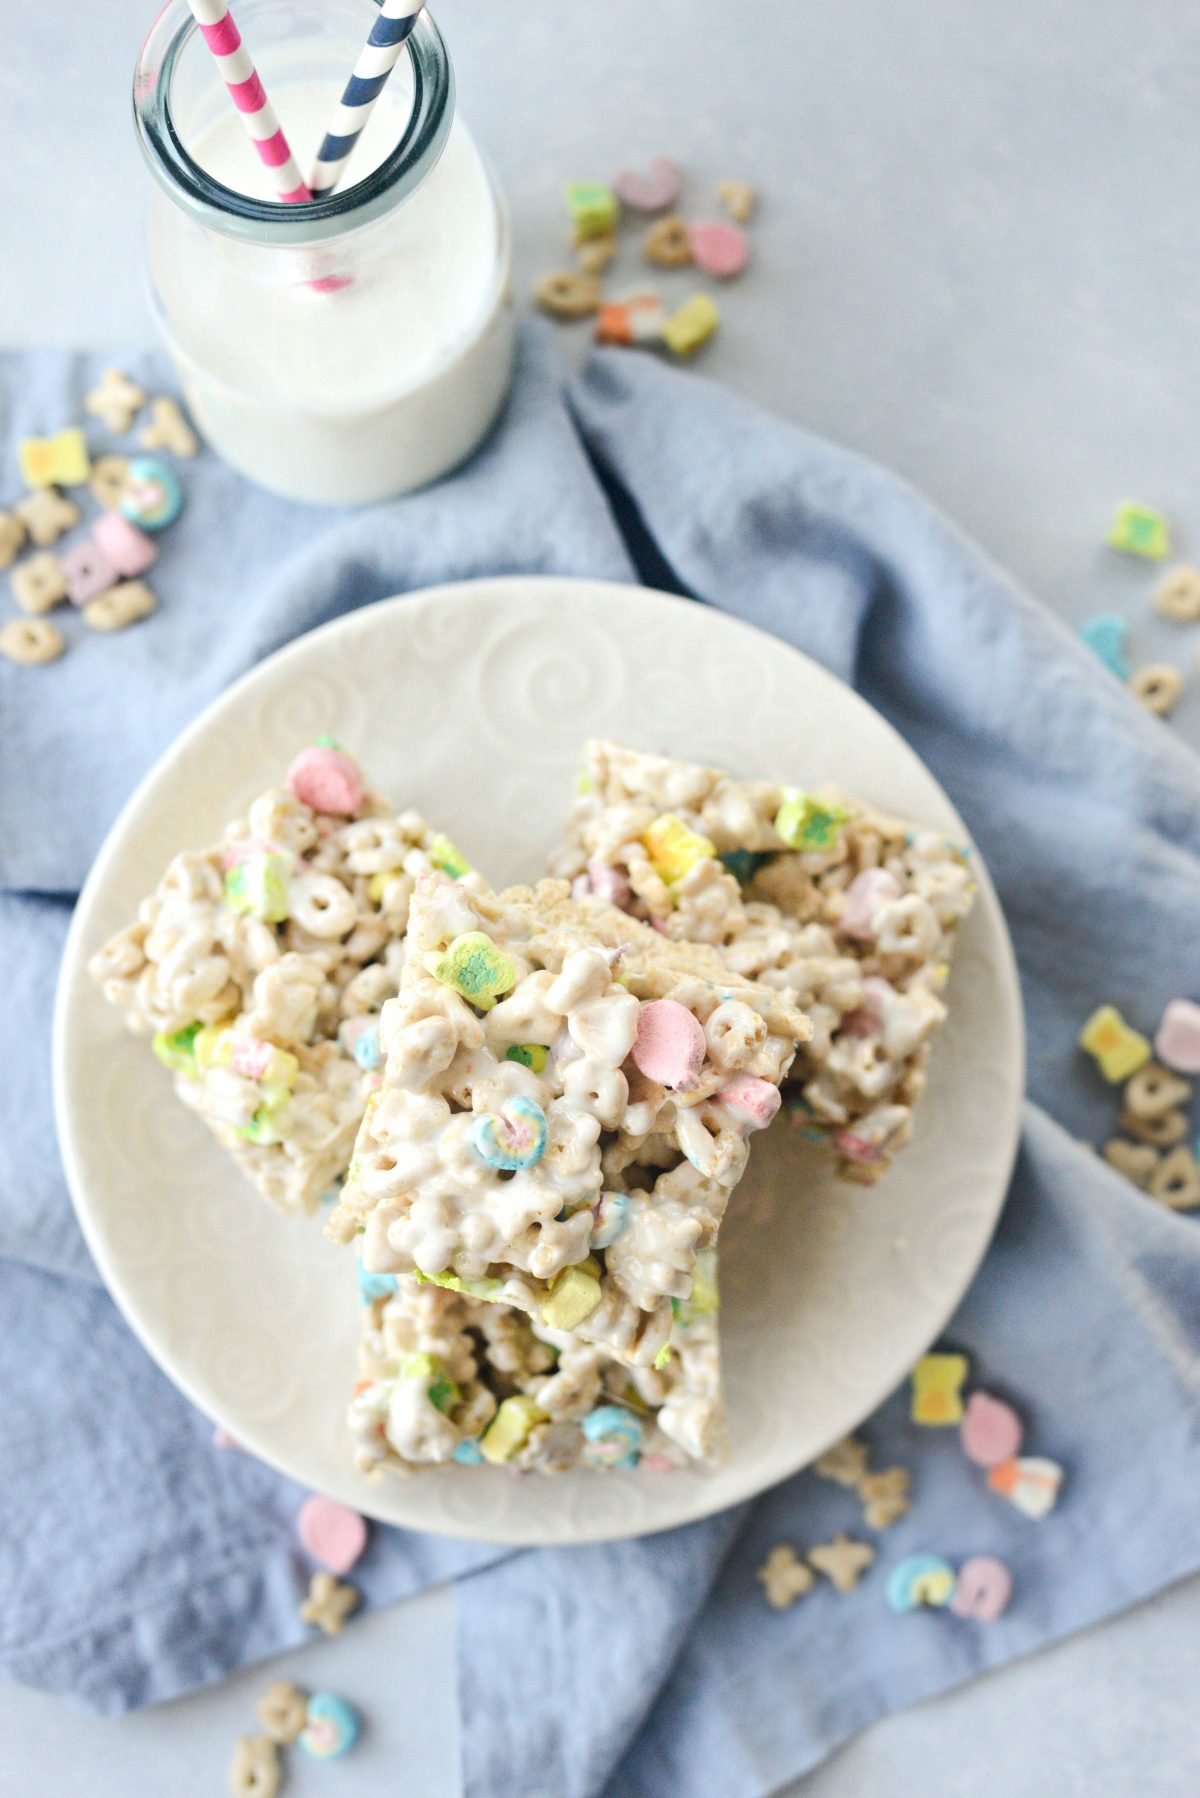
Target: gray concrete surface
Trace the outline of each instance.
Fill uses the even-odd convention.
[[[560,184],[666,150],[685,164],[696,211],[726,173],[753,179],[764,193],[751,272],[721,296],[726,324],[703,366],[744,394],[898,468],[1072,624],[1105,609],[1131,617],[1134,660],[1171,659],[1188,673],[1189,691],[1172,727],[1200,745],[1199,631],[1167,626],[1148,611],[1153,572],[1104,548],[1104,528],[1118,499],[1138,496],[1169,513],[1181,555],[1200,556],[1200,303],[1192,197],[1200,184],[1200,35],[1183,0],[928,0],[918,9],[876,0],[765,0],[741,10],[710,0],[613,0],[591,8],[538,0],[503,9],[445,0],[436,9],[455,56],[462,109],[494,159],[514,208],[521,290],[564,254]],[[1122,1619],[872,1729],[795,1789],[795,1798],[908,1798],[908,1794],[1184,1798],[1200,1758],[1200,1581],[1192,1581]],[[128,75],[154,0],[107,0],[65,28],[62,10],[9,3],[0,84],[7,182],[0,217],[0,342],[132,343],[150,334],[139,257],[144,180],[128,119]],[[118,1723],[85,1718],[60,1701],[0,1685],[0,1798],[63,1790],[93,1798],[203,1798],[222,1790],[233,1736],[248,1727],[262,1675],[252,1671],[212,1691]],[[456,1798],[451,1595],[438,1593],[361,1622],[345,1638],[285,1657],[280,1670],[355,1696],[374,1721],[375,1744],[336,1772],[303,1766],[289,1787],[301,1798],[334,1780],[345,1798],[401,1787],[415,1798]]]

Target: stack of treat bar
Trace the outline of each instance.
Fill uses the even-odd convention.
[[[326,1233],[357,1253],[363,1327],[349,1429],[359,1466],[370,1471],[484,1463],[542,1471],[718,1466],[728,1455],[718,1344],[717,1247],[724,1210],[747,1164],[750,1136],[771,1124],[783,1100],[804,1134],[829,1142],[842,1175],[869,1184],[908,1137],[931,1039],[942,1020],[950,943],[974,893],[964,850],[845,796],[752,782],[610,744],[591,744],[552,880],[494,893],[444,836],[372,792],[345,751],[326,740],[298,755],[282,788],[263,794],[211,850],[178,856],[130,925],[95,957],[91,969],[132,1029],[149,1034],[183,1101],[203,1117],[266,1198],[286,1213],[308,1213],[332,1197]]]

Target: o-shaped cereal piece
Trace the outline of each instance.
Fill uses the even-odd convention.
[[[286,1745],[295,1741],[305,1726],[308,1700],[305,1694],[291,1682],[277,1680],[263,1693],[256,1707],[258,1717],[269,1739],[276,1744]]]
[[[544,277],[535,285],[534,296],[538,305],[553,316],[565,318],[578,318],[593,314],[599,309],[601,294],[600,282],[596,276],[559,270]]]
[[[673,215],[656,223],[647,235],[643,247],[643,253],[648,261],[663,267],[681,267],[691,263],[693,259],[689,228],[683,218]]]
[[[1183,679],[1178,669],[1168,664],[1151,664],[1140,669],[1131,676],[1129,685],[1136,698],[1150,711],[1159,717],[1165,717],[1174,709],[1183,693]]]
[[[151,589],[139,579],[122,582],[93,599],[82,608],[83,621],[92,629],[104,632],[121,630],[153,613],[157,606],[157,600]]]
[[[57,628],[46,620],[31,618],[10,620],[0,631],[0,654],[15,662],[26,665],[41,665],[55,660],[64,652],[65,642]]]
[[[304,929],[318,938],[331,939],[343,936],[353,929],[357,919],[357,908],[353,897],[344,885],[332,875],[309,872],[292,877],[290,893],[291,917]]]
[[[230,1788],[235,1798],[274,1798],[279,1790],[282,1776],[277,1748],[273,1742],[265,1738],[241,1737],[238,1741],[230,1773]]]

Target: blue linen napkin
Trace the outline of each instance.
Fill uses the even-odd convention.
[[[96,1284],[50,1158],[44,1012],[70,895],[121,799],[183,722],[234,674],[297,631],[380,595],[466,574],[516,570],[643,576],[739,614],[805,649],[859,687],[911,740],[949,790],[993,870],[1015,937],[1030,1025],[1030,1095],[1021,1156],[999,1235],[947,1338],[971,1353],[979,1383],[1016,1401],[1027,1423],[1026,1450],[1063,1460],[1069,1480],[1057,1512],[1035,1525],[989,1494],[948,1431],[916,1432],[895,1398],[865,1427],[877,1462],[914,1470],[913,1512],[878,1540],[879,1561],[851,1596],[819,1588],[782,1616],[765,1608],[753,1572],[779,1539],[805,1546],[863,1526],[851,1496],[806,1474],[723,1516],[640,1542],[515,1555],[379,1529],[360,1571],[372,1604],[458,1574],[465,1788],[471,1798],[633,1798],[676,1788],[694,1798],[759,1798],[875,1717],[1122,1607],[1200,1565],[1200,1236],[1127,1185],[1071,1138],[1105,1136],[1112,1105],[1073,1047],[1080,1018],[1107,997],[1145,1026],[1177,992],[1200,993],[1198,764],[1065,632],[896,478],[739,403],[700,380],[621,352],[598,356],[565,405],[547,334],[527,332],[513,406],[470,467],[426,494],[353,514],[315,514],[254,492],[204,454],[188,473],[190,531],[166,541],[160,580],[172,606],[113,645],[79,644],[55,671],[2,670],[0,932],[6,966],[18,967],[0,1148],[1,1385],[0,1660],[12,1674],[114,1710],[166,1696],[296,1640],[295,1487],[243,1456],[213,1454],[207,1426],[147,1361]],[[894,1618],[881,1597],[887,1568],[913,1549],[1001,1555],[1018,1580],[1013,1609],[990,1628],[937,1613]],[[51,430],[73,415],[97,364],[41,355],[0,364],[11,434]],[[537,1642],[538,1679],[510,1649],[517,1633]]]

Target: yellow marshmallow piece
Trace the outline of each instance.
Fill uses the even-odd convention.
[[[1152,1047],[1147,1039],[1127,1025],[1118,1010],[1109,1003],[1097,1009],[1084,1025],[1078,1040],[1081,1047],[1094,1057],[1104,1078],[1110,1083],[1117,1084],[1128,1079],[1149,1061]]]
[[[682,880],[699,861],[716,856],[715,844],[701,834],[691,831],[675,814],[660,815],[644,832],[641,840],[655,871],[668,886]]]
[[[914,1423],[934,1427],[952,1426],[960,1422],[965,1413],[960,1392],[969,1370],[968,1360],[964,1355],[951,1353],[935,1353],[924,1356],[912,1372],[913,1391],[910,1415]]]
[[[23,440],[18,448],[22,475],[29,487],[43,487],[53,485],[77,485],[86,481],[92,469],[83,432],[77,427],[70,427],[49,438],[31,438]]]

